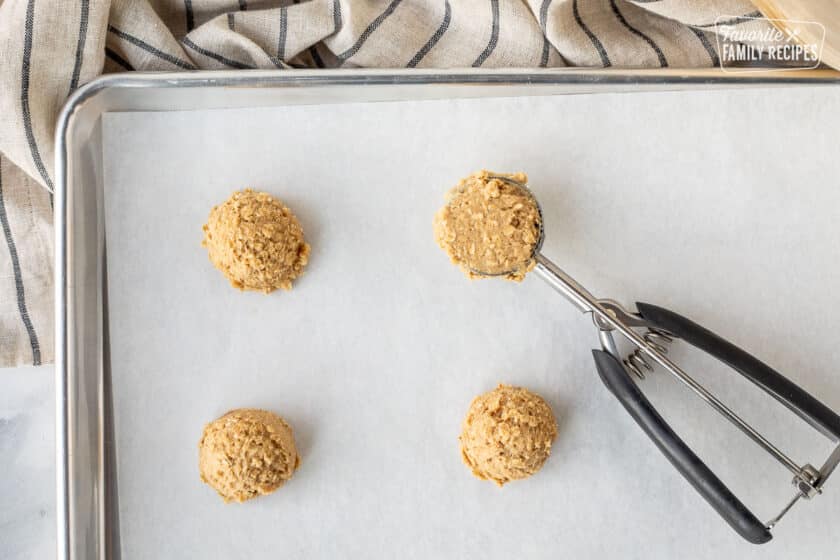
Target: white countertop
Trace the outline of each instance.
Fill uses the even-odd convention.
[[[4,473],[0,479],[0,558],[5,560],[46,559],[55,558],[55,445],[54,413],[55,407],[53,365],[35,368],[28,367],[0,370],[0,472]]]

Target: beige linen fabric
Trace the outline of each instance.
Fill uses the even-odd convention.
[[[70,92],[104,72],[136,70],[159,71],[210,69],[357,67],[559,67],[563,66],[708,67],[719,64],[713,24],[720,15],[735,16],[731,24],[762,28],[767,23],[741,18],[761,16],[747,0],[266,0],[0,0],[0,226],[0,366],[47,363],[53,360],[52,236],[53,132],[58,112]]]

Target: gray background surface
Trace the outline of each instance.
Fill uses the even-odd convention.
[[[476,168],[527,172],[545,213],[547,237],[543,251],[599,296],[667,305],[732,339],[839,409],[836,297],[840,165],[834,140],[840,108],[838,90],[798,89],[446,101],[161,114],[114,114],[105,116],[107,225],[123,557],[128,558],[238,557],[407,558],[603,557],[608,558],[834,558],[840,496],[830,481],[824,496],[796,507],[775,531],[776,540],[760,549],[740,541],[664,460],[598,380],[589,351],[598,344],[593,325],[534,276],[520,284],[466,281],[432,241],[431,220],[447,188]],[[272,192],[298,213],[313,249],[310,267],[292,292],[269,295],[238,293],[212,268],[199,244],[208,209],[244,185]],[[473,479],[459,459],[457,435],[471,397],[502,381],[526,386],[546,396],[560,418],[560,433],[551,459],[536,477],[501,488]],[[197,477],[197,443],[203,424],[233,407],[269,407],[294,425],[304,462],[293,480],[274,495],[240,506],[223,504]],[[660,370],[642,385],[671,423],[760,517],[770,519],[792,494],[787,473]],[[799,462],[822,462],[831,446],[735,374],[676,343],[672,355]],[[34,394],[49,393],[48,385],[28,392],[21,382],[21,395],[33,394],[31,407],[9,400],[0,411],[10,434],[47,425],[52,398],[36,405]],[[36,462],[51,475],[52,453],[27,448],[13,462],[14,468]],[[35,507],[20,489],[20,513],[9,522],[53,508],[42,495]],[[25,557],[27,545],[17,530],[8,554]]]

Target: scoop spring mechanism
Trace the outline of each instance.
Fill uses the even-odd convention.
[[[626,368],[637,376],[641,380],[645,379],[645,371],[652,372],[654,368],[651,362],[639,348],[637,348],[627,355],[622,362]],[[655,350],[663,354],[667,354],[669,345],[674,341],[673,336],[665,331],[654,328],[649,328],[643,335],[643,339]]]

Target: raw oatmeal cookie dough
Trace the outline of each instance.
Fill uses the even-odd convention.
[[[533,197],[526,189],[491,176],[503,176],[522,184],[527,184],[527,176],[523,173],[506,175],[483,170],[461,180],[446,196],[447,204],[435,215],[434,228],[436,241],[470,278],[482,277],[482,275],[499,275],[511,280],[520,281],[535,265],[535,254],[540,233],[541,221],[539,209]]]
[[[310,246],[305,242],[302,227],[293,213],[281,201],[266,193],[246,189],[233,193],[229,199],[211,210],[207,224],[203,225],[204,237],[202,245],[207,248],[210,260],[227,278],[233,286],[241,290],[253,290],[269,293],[279,288],[290,290],[295,279],[301,275],[308,261]]]
[[[529,477],[538,471],[549,457],[552,444],[557,434],[557,424],[551,409],[543,398],[523,388],[500,384],[497,388],[474,399],[464,421],[460,438],[462,457],[475,476],[483,480],[491,480],[501,486],[510,481]]]
[[[290,479],[300,463],[291,427],[279,416],[271,412],[257,409],[238,409],[229,412],[205,426],[199,445],[199,468],[201,480],[214,488],[226,503],[231,501],[242,502],[255,497],[272,493]]]

